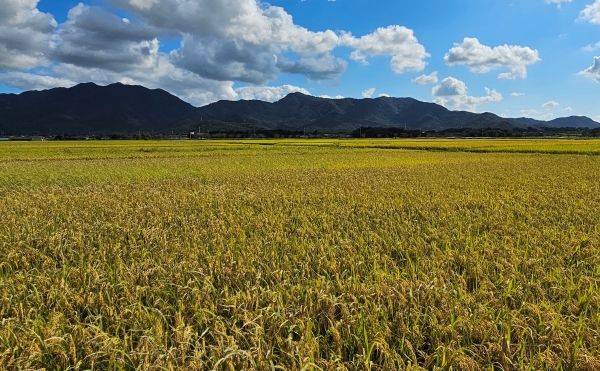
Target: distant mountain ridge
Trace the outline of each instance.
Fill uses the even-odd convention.
[[[512,118],[511,120],[523,125],[525,125],[540,128],[540,127],[557,128],[565,127],[576,128],[595,128],[600,127],[600,123],[597,122],[587,117],[583,116],[571,116],[569,117],[563,117],[554,119],[549,121],[545,121],[528,118]]]
[[[148,89],[144,87],[119,84],[100,86],[93,83],[85,83],[69,88],[58,88],[42,91],[31,91],[18,94],[0,94],[0,133],[11,134],[92,133],[159,132],[166,133],[176,130],[183,131],[200,126],[212,130],[249,130],[256,129],[315,130],[333,133],[347,133],[359,127],[405,127],[409,129],[434,130],[438,131],[450,128],[497,128],[508,129],[518,127],[600,127],[600,124],[586,117],[576,116],[556,119],[548,122],[524,118],[513,119],[503,118],[491,113],[475,113],[460,111],[451,111],[437,104],[424,102],[409,98],[382,97],[373,99],[327,99],[297,93],[293,93],[274,103],[253,100],[245,101],[221,101],[197,108],[161,89]]]
[[[498,127],[507,128],[514,127],[516,123],[490,113],[478,114],[460,111],[451,111],[437,104],[423,102],[410,98],[397,98],[383,97],[372,99],[326,99],[293,92],[277,102],[271,103],[259,101],[220,101],[198,109],[198,113],[204,118],[230,122],[244,123],[273,128],[296,130],[305,128],[329,132],[347,132],[362,126],[372,126],[376,127],[389,126],[406,127],[410,129],[441,130],[452,127]]]

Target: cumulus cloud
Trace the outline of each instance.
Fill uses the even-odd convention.
[[[114,4],[142,17],[150,24],[157,27],[195,36],[199,38],[211,38],[235,40],[241,44],[288,49],[301,55],[310,55],[328,53],[339,44],[339,39],[336,33],[330,30],[319,32],[312,32],[295,24],[291,15],[280,7],[266,5],[254,0],[149,0],[113,0]]]
[[[498,77],[505,79],[527,78],[527,66],[541,60],[538,51],[527,47],[504,45],[492,48],[482,44],[475,38],[465,38],[462,44],[457,44],[443,57],[447,65],[467,65],[471,72],[480,73],[487,73],[494,69],[503,68],[509,68],[510,72],[501,73]]]
[[[385,97],[389,98],[390,96],[390,95],[383,93],[379,94],[379,97]]]
[[[600,56],[594,57],[594,61],[592,66],[578,73],[581,75],[587,78],[595,80],[600,83]]]
[[[432,90],[432,95],[435,97],[434,102],[448,108],[471,111],[475,110],[477,106],[486,103],[502,101],[503,96],[495,90],[485,88],[486,96],[480,97],[469,96],[466,84],[462,81],[452,77],[447,77],[441,81],[440,85],[435,86]]]
[[[42,65],[46,65],[50,62],[45,56],[52,46],[52,35],[57,24],[52,15],[40,12],[37,8],[38,0],[3,0],[0,6],[0,71],[7,70],[25,70]]]
[[[565,110],[566,111],[570,112],[574,110],[573,109],[572,107],[566,107]]]
[[[157,38],[159,30],[140,24],[134,24],[99,7],[90,7],[81,3],[69,11],[67,21],[59,26],[58,33],[59,41],[51,54],[54,60],[89,68],[103,68],[114,71],[124,71],[132,68],[149,67],[155,63],[158,56],[159,44]]]
[[[288,73],[305,75],[309,80],[323,80],[334,79],[340,76],[347,69],[348,63],[344,60],[340,58],[336,58],[329,54],[324,56],[316,58],[302,58],[296,61],[290,61],[285,59],[278,61],[277,66],[282,72]]]
[[[556,4],[559,9],[561,8],[562,3],[566,2],[570,2],[573,0],[545,0],[546,3],[551,4]]]
[[[189,70],[205,78],[221,81],[229,81],[236,80],[254,84],[262,84],[277,77],[280,73],[277,65],[278,59],[274,54],[275,50],[265,50],[264,46],[240,44],[234,40],[220,39],[199,39],[190,35],[185,35],[181,43],[181,48],[171,52],[170,56],[174,64],[181,68]]]
[[[561,105],[558,102],[554,101],[550,101],[543,104],[542,105],[543,108],[555,107]]]
[[[377,88],[371,88],[362,92],[362,97],[365,98],[371,98],[374,93],[376,89]]]
[[[291,93],[298,92],[308,95],[311,95],[307,90],[296,86],[287,85],[277,87],[267,86],[247,86],[236,89],[240,99],[247,100],[259,100],[271,102],[277,101]]]
[[[510,94],[512,95],[510,96],[517,97],[524,96],[525,94],[526,93],[521,93],[515,92]]]
[[[160,0],[145,1],[137,0],[113,0],[113,4],[126,9],[154,27],[172,31],[183,35],[182,46],[171,55],[176,66],[187,69],[207,78],[221,80],[237,80],[255,84],[262,84],[277,77],[281,73],[302,73],[312,80],[334,79],[346,70],[347,62],[330,56],[331,50],[343,45],[353,48],[351,58],[365,63],[368,56],[392,56],[391,67],[397,73],[414,70],[422,70],[426,64],[423,59],[429,56],[423,46],[419,44],[412,30],[399,26],[393,26],[378,29],[372,34],[357,38],[346,32],[340,36],[331,30],[313,32],[295,24],[292,17],[283,8],[264,4],[256,0]],[[282,57],[287,52],[297,53],[301,58],[294,63]]]
[[[600,24],[600,0],[596,0],[593,4],[588,5],[580,12],[580,16],[579,19],[581,20],[588,21],[591,23],[596,24]]]
[[[437,77],[438,73],[439,72],[435,71],[429,75],[424,74],[410,81],[412,82],[412,83],[420,85],[434,84],[438,82],[439,81],[438,76]]]
[[[432,91],[433,96],[438,97],[442,97],[463,95],[467,95],[467,88],[466,84],[462,81],[452,77],[448,77],[443,79],[441,84],[433,88]]]
[[[187,69],[207,78],[223,81],[236,80],[257,84],[262,84],[277,77],[282,72],[277,64],[284,52],[292,52],[304,57],[319,57],[315,59],[301,59],[295,66],[288,63],[283,64],[284,69],[306,72],[309,79],[324,79],[336,77],[345,69],[345,62],[328,56],[331,51],[339,45],[339,37],[334,31],[313,32],[295,24],[292,17],[281,7],[264,5],[255,0],[203,0],[191,1],[169,0],[154,1],[124,0],[114,0],[115,5],[123,7],[140,17],[149,25],[183,35],[180,48],[172,53],[173,63],[180,67]],[[319,62],[329,62],[328,70],[324,69]]]
[[[341,37],[341,43],[354,49],[349,58],[364,64],[368,63],[367,58],[375,56],[392,56],[390,64],[393,71],[398,74],[410,71],[421,71],[426,68],[427,63],[423,60],[431,56],[426,51],[425,47],[419,43],[412,30],[405,27],[397,26],[391,26],[384,28],[378,28],[374,33],[357,38],[350,33],[343,33]]]

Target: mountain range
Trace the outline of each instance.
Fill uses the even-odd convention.
[[[0,133],[11,134],[112,133],[152,132],[163,133],[195,131],[246,131],[254,129],[307,130],[334,133],[347,133],[359,127],[404,127],[408,129],[441,130],[452,128],[499,128],[508,129],[518,127],[579,127],[598,128],[600,124],[586,117],[575,116],[546,121],[542,121],[526,118],[503,118],[491,113],[478,114],[464,111],[452,111],[434,103],[428,103],[409,98],[382,97],[373,99],[326,99],[297,93],[293,93],[274,103],[255,100],[221,101],[197,108],[163,90],[117,83],[106,86],[99,86],[93,83],[85,83],[69,88],[58,88],[41,91],[30,91],[19,94],[0,94]]]

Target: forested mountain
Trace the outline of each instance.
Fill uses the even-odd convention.
[[[68,133],[72,134],[153,132],[164,133],[190,130],[203,125],[205,129],[226,131],[262,129],[278,130],[307,130],[328,133],[348,133],[359,127],[395,127],[438,131],[450,128],[493,128],[508,129],[518,127],[600,127],[598,123],[586,117],[576,117],[560,118],[547,122],[524,118],[514,119],[502,118],[491,113],[478,114],[461,111],[451,111],[437,104],[423,102],[410,98],[383,97],[372,99],[326,99],[297,93],[293,93],[274,103],[259,101],[221,101],[197,108],[163,90],[120,84],[101,86],[91,83],[85,83],[69,88],[58,88],[42,91],[31,91],[20,94],[0,94],[0,134],[47,134]]]

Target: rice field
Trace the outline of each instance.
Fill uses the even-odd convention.
[[[120,141],[0,143],[0,370],[572,370],[600,370],[600,140],[319,140],[233,141]]]

